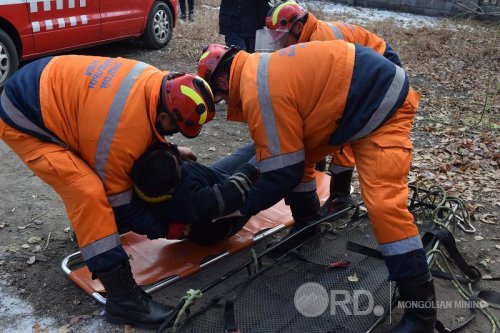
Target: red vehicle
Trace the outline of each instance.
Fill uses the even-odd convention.
[[[20,61],[74,49],[81,48],[128,38],[141,37],[148,48],[158,49],[167,45],[171,38],[177,18],[177,0],[0,0],[0,90],[7,78],[17,70]]]

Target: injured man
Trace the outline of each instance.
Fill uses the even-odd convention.
[[[210,245],[223,240],[237,233],[244,225],[248,221],[248,217],[230,215],[241,207],[248,192],[260,173],[256,166],[254,144],[249,144],[241,148],[234,153],[209,166],[188,160],[182,160],[175,145],[157,142],[153,144],[135,163],[131,174],[135,195],[144,201],[147,207],[163,226],[167,225],[168,231],[164,234],[167,239],[188,239],[195,243],[203,245]],[[125,226],[129,230],[136,231],[134,226]]]

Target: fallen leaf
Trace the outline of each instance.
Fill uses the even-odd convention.
[[[491,214],[483,214],[479,216],[480,221],[484,223],[491,224],[496,224],[495,219],[495,215]]]
[[[21,248],[26,249],[30,248],[30,245],[28,244],[23,244],[22,243]]]
[[[41,241],[41,238],[39,237],[33,236],[28,239],[28,243],[33,244],[37,243]]]
[[[3,229],[5,227],[5,223],[1,223],[0,225],[0,229]]]
[[[20,230],[23,230],[30,226],[32,224],[30,223],[24,226],[18,226],[19,231]]]
[[[70,326],[71,325],[68,324],[64,325],[58,328],[57,333],[69,333],[70,331]]]
[[[479,236],[474,236],[474,239],[478,241],[485,239],[483,237],[478,235]]]
[[[36,258],[35,256],[31,256],[28,260],[27,263],[30,265],[35,263],[36,259]]]
[[[65,233],[68,233],[71,229],[71,227],[66,227],[64,230]]]
[[[500,245],[495,245],[495,246],[499,251],[500,249]]]

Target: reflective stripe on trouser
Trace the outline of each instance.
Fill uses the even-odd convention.
[[[352,146],[360,181],[362,195],[376,237],[385,258],[391,278],[396,279],[419,277],[427,268],[426,262],[422,263],[422,245],[413,216],[407,209],[408,191],[407,179],[410,168],[412,149],[410,138],[410,132],[419,99],[419,95],[411,89],[404,103],[387,123],[373,133],[362,139],[353,142]],[[399,258],[410,259],[417,258],[412,262],[401,265],[400,260],[390,260]]]
[[[340,147],[335,147],[336,151],[332,155],[331,161],[328,169],[331,173],[336,174],[346,171],[354,169],[355,162],[353,154],[351,144],[347,144]]]
[[[63,147],[56,144],[45,142],[34,137],[21,132],[6,125],[0,119],[0,127],[4,126],[2,138],[5,142],[35,174],[54,189],[62,198],[71,224],[76,234],[83,258],[86,260],[121,245],[117,231],[113,212],[108,202],[102,182],[92,169],[75,154]],[[120,257],[118,263],[124,260]]]

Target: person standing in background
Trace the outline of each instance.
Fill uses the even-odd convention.
[[[270,8],[268,0],[222,0],[220,5],[219,20],[219,33],[225,36],[225,44],[229,46],[233,45],[248,52],[254,52],[255,46],[255,37],[256,31],[262,28],[265,24],[265,18]]]
[[[194,21],[194,0],[187,0],[188,8],[188,16],[187,16],[189,21]],[[180,12],[181,10],[180,19],[182,20],[186,20],[186,0],[179,0]]]

